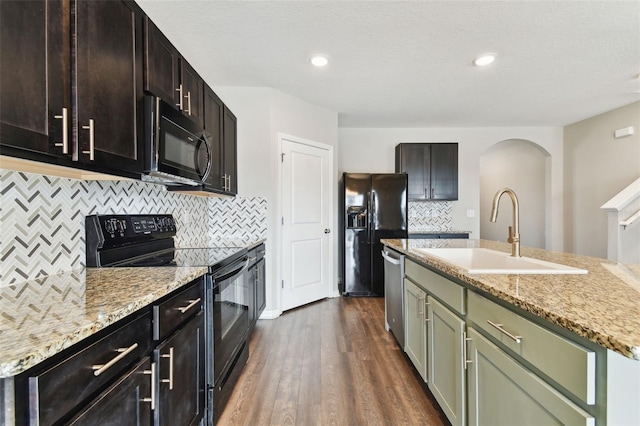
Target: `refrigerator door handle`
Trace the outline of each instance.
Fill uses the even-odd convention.
[[[367,193],[367,213],[368,217],[367,230],[367,243],[371,245],[372,237],[372,222],[373,218],[371,209],[372,205],[372,192],[370,191],[368,192]]]

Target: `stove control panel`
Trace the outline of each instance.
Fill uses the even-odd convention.
[[[87,266],[98,266],[110,263],[117,259],[143,255],[152,250],[167,249],[174,247],[173,238],[176,234],[176,222],[171,214],[147,214],[145,215],[93,215],[85,217],[86,236]]]
[[[86,225],[87,237],[94,237],[97,241],[101,241],[110,246],[124,245],[136,242],[144,241],[161,238],[167,238],[175,236],[176,232],[176,223],[172,215],[168,214],[160,215],[99,215],[87,216],[86,221]]]

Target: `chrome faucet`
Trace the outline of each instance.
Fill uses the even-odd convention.
[[[512,257],[520,257],[520,245],[519,222],[519,205],[517,197],[514,191],[509,188],[503,188],[496,193],[493,199],[491,215],[490,221],[495,223],[497,218],[499,201],[502,195],[506,192],[510,197],[513,204],[513,227],[509,225],[509,236],[507,241],[512,245]]]

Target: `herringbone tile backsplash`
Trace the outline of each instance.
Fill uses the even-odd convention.
[[[409,212],[408,219],[409,232],[428,231],[447,231],[452,229],[452,204],[448,201],[431,201],[427,202],[409,202],[408,209]]]
[[[206,247],[213,245],[224,245],[229,239],[239,244],[256,241],[266,237],[266,200],[258,197],[226,199],[200,197],[187,194],[168,192],[164,186],[135,181],[84,181],[11,171],[0,169],[0,286],[71,270],[85,265],[85,216],[93,214],[136,214],[169,213],[174,215],[178,229],[176,246]]]

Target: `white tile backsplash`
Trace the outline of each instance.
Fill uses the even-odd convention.
[[[0,285],[5,285],[79,268],[85,265],[85,216],[93,214],[135,214],[168,213],[173,214],[177,224],[176,246],[206,247],[213,245],[223,245],[228,241],[243,243],[255,241],[266,237],[266,200],[260,197],[210,198],[168,191],[162,186],[133,180],[115,181],[83,181],[0,169]]]

